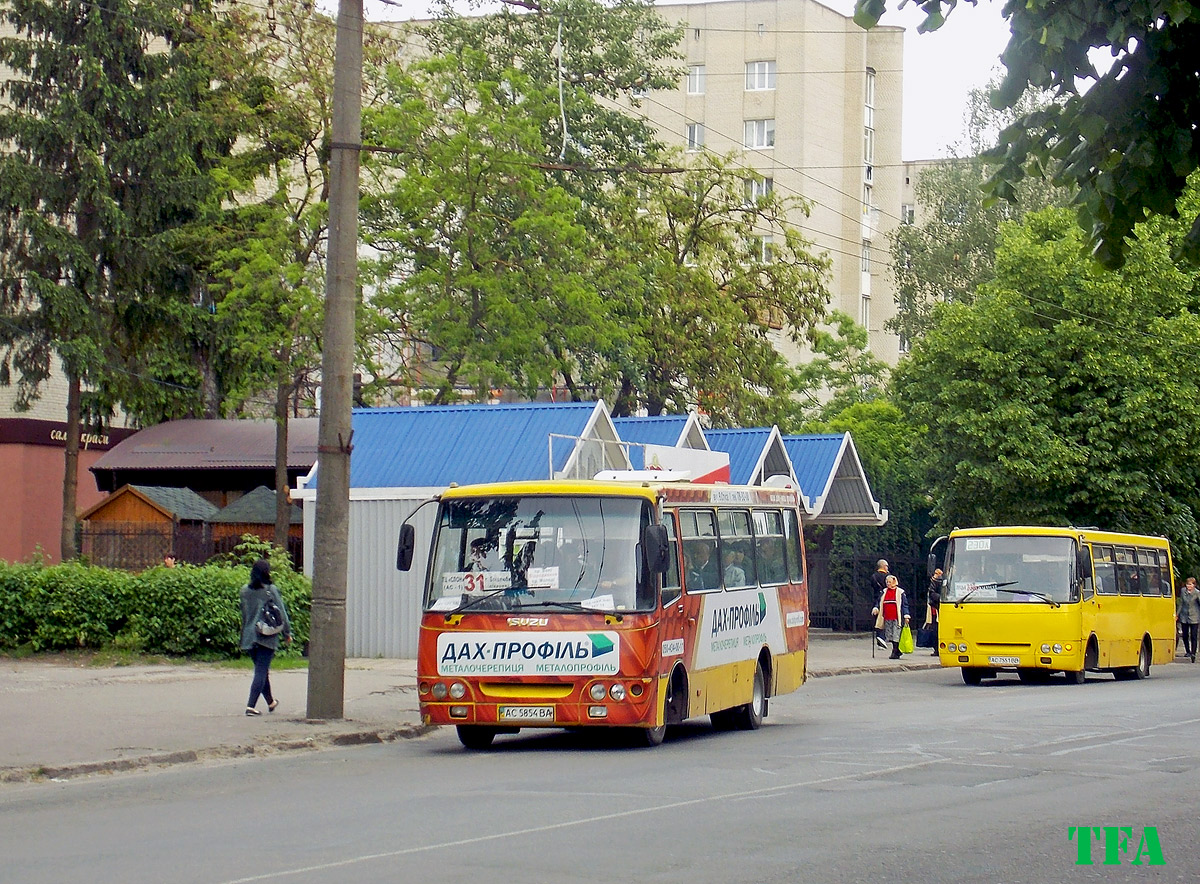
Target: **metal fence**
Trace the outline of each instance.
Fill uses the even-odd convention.
[[[873,628],[871,610],[876,602],[870,580],[879,558],[877,554],[860,554],[851,558],[835,557],[823,552],[809,552],[807,556],[810,624],[814,627],[845,631],[860,631]],[[896,575],[901,586],[908,592],[913,622],[920,623],[924,621],[928,583],[925,560],[914,557],[884,556],[889,561],[889,572]]]
[[[158,525],[138,523],[89,523],[81,526],[79,538],[79,548],[83,557],[98,566],[138,571],[161,564],[168,553],[173,554],[179,562],[204,563],[214,554],[211,526],[204,524],[168,524]]]

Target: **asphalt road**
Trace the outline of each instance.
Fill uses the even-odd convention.
[[[583,734],[528,732],[499,739],[492,753],[466,753],[448,729],[414,741],[47,784],[25,784],[0,789],[0,882],[92,881],[217,884],[249,882],[689,882],[894,882],[934,884],[1200,880],[1200,665],[1159,666],[1145,682],[1116,682],[1109,676],[1093,676],[1083,685],[1022,685],[1013,678],[970,689],[951,670],[815,679],[795,694],[772,700],[770,717],[758,733],[717,733],[702,722],[674,733],[657,749],[629,749]],[[1077,829],[1118,826],[1107,866],[1104,835],[1092,839],[1091,865],[1080,864]]]

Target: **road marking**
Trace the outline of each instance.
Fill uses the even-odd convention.
[[[865,776],[884,776],[917,769],[940,763],[942,759],[926,759],[917,762],[867,771],[754,789],[708,796],[532,827],[476,837],[416,846],[389,851],[362,855],[293,869],[278,870],[258,875],[229,880],[221,884],[250,884],[341,868],[380,859],[386,859],[538,834],[608,821],[622,819],[716,802],[768,796],[842,781],[859,779]]]

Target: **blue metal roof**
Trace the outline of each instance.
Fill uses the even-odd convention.
[[[730,460],[730,484],[751,484],[755,468],[763,458],[764,450],[770,439],[774,428],[751,428],[747,429],[705,429],[705,435],[712,450],[728,452]]]
[[[454,482],[461,484],[543,478],[550,476],[550,435],[582,436],[600,404],[594,403],[537,403],[403,407],[353,410],[352,415],[353,445],[350,468],[350,488],[444,487]],[[554,470],[563,470],[574,448],[570,440],[554,444]]]
[[[668,416],[612,418],[621,441],[633,443],[628,449],[628,455],[633,469],[643,469],[645,465],[645,454],[644,445],[657,445],[673,447],[678,445],[689,420],[689,415]]]
[[[844,434],[815,434],[811,435],[789,435],[783,437],[783,442],[791,461],[801,491],[812,503],[823,497],[838,464],[844,441]]]

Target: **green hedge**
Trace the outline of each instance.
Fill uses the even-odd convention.
[[[73,562],[51,566],[34,563],[0,564],[0,648],[28,647],[36,651],[114,646],[166,655],[233,657],[240,653],[240,590],[249,580],[248,564],[181,565],[174,568],[158,567],[136,574]],[[287,605],[295,640],[292,648],[298,650],[308,638],[311,606],[311,585],[307,579],[274,561],[272,576]]]

